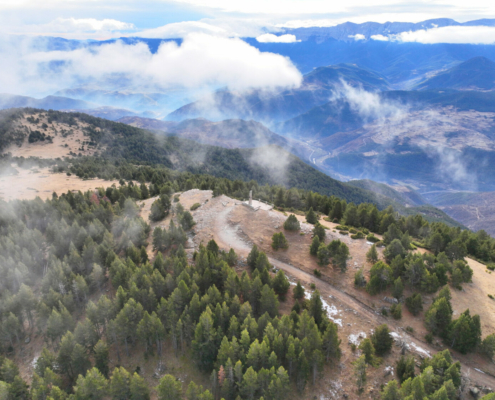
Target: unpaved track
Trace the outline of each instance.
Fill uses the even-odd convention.
[[[348,307],[356,311],[365,318],[375,322],[378,325],[384,323],[388,325],[401,335],[404,341],[408,344],[412,352],[414,347],[418,347],[434,354],[439,350],[413,337],[400,328],[394,321],[384,318],[381,314],[377,314],[369,307],[348,294],[336,288],[323,280],[316,277],[291,265],[276,259],[272,257],[268,257],[271,264],[278,268],[283,270],[293,277],[300,280],[314,283],[317,289],[323,294],[332,296]],[[251,248],[248,244],[237,235],[237,229],[229,223],[229,216],[231,212],[236,206],[230,206],[218,213],[214,221],[213,230],[221,248],[233,248],[239,256],[246,258]],[[495,378],[482,372],[476,371],[477,365],[470,365],[463,361],[463,376],[467,376],[475,384],[495,388]]]

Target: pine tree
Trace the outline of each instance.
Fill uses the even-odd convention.
[[[386,353],[391,350],[393,343],[393,338],[390,334],[390,330],[386,324],[382,324],[376,328],[374,332],[371,337],[371,340],[375,348],[377,355],[382,356]]]
[[[313,224],[317,223],[318,219],[318,217],[314,211],[312,207],[311,207],[307,213],[306,216],[306,221],[311,224]]]
[[[356,379],[356,383],[358,390],[360,394],[363,390],[367,380],[366,374],[366,370],[367,364],[365,359],[365,355],[361,355],[357,360],[353,362],[354,366],[354,375]]]
[[[279,297],[280,299],[284,300],[290,286],[290,282],[289,281],[282,270],[279,270],[276,275],[272,282],[272,286],[274,290]]]
[[[402,400],[403,398],[401,394],[400,395],[400,390],[398,384],[396,380],[392,379],[388,383],[383,389],[382,393],[381,394],[381,399],[384,400]]]
[[[245,398],[249,400],[254,400],[255,394],[258,389],[258,375],[255,370],[250,366],[246,371],[243,376],[241,388],[241,392]]]
[[[401,384],[406,381],[410,378],[414,378],[415,374],[415,361],[413,356],[409,356],[407,357],[401,356],[397,363],[396,368],[397,377],[398,377]]]
[[[378,260],[378,253],[376,249],[376,244],[373,244],[370,249],[366,254],[367,261],[373,264],[375,264]]]
[[[393,297],[399,300],[402,296],[404,288],[404,286],[402,282],[401,277],[398,277],[394,282],[392,290],[392,293]]]
[[[330,254],[330,253],[327,247],[324,243],[321,243],[317,251],[318,263],[321,266],[325,266],[329,264]]]
[[[94,348],[95,367],[99,370],[101,374],[107,378],[109,373],[109,351],[108,347],[104,341],[100,340]]]
[[[182,386],[180,382],[175,379],[172,375],[164,375],[160,380],[159,384],[156,388],[159,400],[181,400],[182,392]]]
[[[112,375],[110,379],[110,383],[109,388],[112,399],[117,400],[125,400],[130,398],[130,374],[125,368],[121,367],[113,369]]]
[[[300,282],[299,280],[293,290],[293,297],[297,300],[303,299],[305,295],[305,291]]]
[[[296,231],[300,230],[300,224],[295,215],[293,214],[291,214],[286,220],[283,225],[285,230],[292,231]]]
[[[372,341],[368,338],[366,338],[360,343],[359,348],[362,352],[365,358],[365,363],[371,365],[375,365],[375,348]]]
[[[320,241],[320,242],[324,242],[326,237],[326,232],[324,228],[320,223],[316,222],[313,231],[313,237],[318,237]]]
[[[317,256],[318,250],[320,246],[320,240],[318,236],[314,236],[312,243],[310,247],[310,254],[314,256]]]
[[[108,389],[108,383],[104,377],[97,368],[93,368],[88,371],[85,377],[79,374],[76,384],[74,388],[74,400],[85,400],[90,399],[99,400],[103,399],[107,395]]]
[[[247,264],[254,270],[256,267],[256,263],[259,255],[259,251],[256,245],[254,245],[251,250],[247,258]]]

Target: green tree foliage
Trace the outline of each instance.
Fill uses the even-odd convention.
[[[417,316],[423,309],[423,303],[421,294],[417,293],[416,293],[406,298],[405,303],[408,310],[415,316]]]
[[[366,257],[367,261],[374,264],[375,263],[378,261],[378,253],[376,249],[376,245],[374,243],[366,254]]]
[[[312,243],[310,247],[310,254],[316,257],[320,246],[320,240],[318,236],[314,236]]]
[[[289,246],[288,242],[283,233],[284,232],[279,232],[281,233],[277,233],[273,234],[272,239],[272,243],[271,245],[274,250],[283,249],[287,249]]]
[[[366,370],[367,368],[366,357],[363,353],[357,360],[353,362],[354,366],[354,374],[356,381],[356,385],[359,393],[361,393],[363,390],[367,380]]]
[[[402,383],[411,378],[411,379],[415,377],[415,360],[413,356],[409,356],[407,357],[401,356],[396,365],[396,373],[400,383]]]
[[[300,230],[300,224],[295,215],[293,214],[291,214],[285,221],[283,226],[285,230],[292,231],[296,231]]]
[[[313,237],[318,237],[321,243],[325,241],[326,233],[326,232],[324,228],[320,223],[316,222],[312,233],[313,233]]]
[[[471,316],[469,310],[464,311],[458,319],[452,321],[448,327],[447,342],[450,346],[464,354],[473,350],[481,343],[481,330],[480,319],[478,315]]]
[[[282,270],[279,270],[273,280],[272,285],[273,289],[280,299],[284,300],[290,286],[290,283],[285,274]]]
[[[390,330],[386,324],[382,324],[376,328],[374,332],[371,337],[371,340],[375,348],[377,355],[382,356],[391,350],[393,343],[393,338],[390,334]]]
[[[159,400],[182,400],[182,386],[180,382],[176,378],[171,375],[164,375],[160,380],[159,384],[156,388],[157,394]]]
[[[300,282],[299,280],[293,290],[293,297],[298,300],[305,298],[304,297],[305,291]]]
[[[383,291],[392,283],[393,273],[392,269],[386,264],[382,260],[374,264],[370,271],[370,279],[366,287],[367,292],[374,295]]]
[[[306,221],[311,224],[316,224],[318,220],[318,217],[316,213],[314,211],[312,206],[306,214]]]
[[[493,358],[495,354],[495,334],[490,334],[482,341],[481,348],[482,353],[484,353],[489,359],[493,359]]]
[[[150,214],[149,219],[154,222],[162,220],[167,217],[170,211],[171,204],[169,196],[165,195],[160,195],[158,199],[154,201],[152,205]]]

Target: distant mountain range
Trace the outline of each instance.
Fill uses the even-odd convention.
[[[298,40],[306,41],[307,40],[313,40],[322,41],[330,38],[343,41],[349,41],[354,40],[354,35],[358,34],[363,35],[367,39],[374,35],[392,35],[404,32],[415,31],[440,27],[453,26],[495,26],[495,19],[482,19],[460,23],[452,19],[444,18],[432,19],[416,23],[402,22],[387,22],[383,23],[371,22],[367,22],[359,24],[347,22],[330,27],[286,28],[283,33],[294,34]]]
[[[432,77],[417,85],[416,89],[420,90],[439,89],[444,88],[460,90],[471,90],[486,91],[495,89],[495,62],[483,57],[475,57],[456,66],[439,73]]]
[[[169,120],[182,121],[180,120],[202,117],[216,120],[228,118],[254,119],[270,123],[285,120],[305,112],[314,107],[324,104],[342,88],[342,83],[345,82],[352,87],[357,87],[373,92],[390,89],[390,85],[384,77],[372,71],[349,64],[339,64],[339,65],[320,67],[305,75],[299,88],[274,93],[258,90],[254,90],[248,93],[238,93],[231,91],[219,91],[199,101],[181,107],[167,116]]]

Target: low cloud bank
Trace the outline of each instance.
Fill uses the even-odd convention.
[[[95,47],[86,47],[68,51],[50,51],[40,48],[40,42],[27,39],[0,42],[0,54],[2,61],[0,68],[0,82],[3,91],[18,94],[38,95],[49,94],[61,89],[85,85],[97,85],[101,87],[125,88],[131,90],[166,90],[172,88],[226,87],[235,90],[246,90],[255,88],[272,89],[283,87],[296,87],[300,85],[302,78],[301,74],[288,58],[272,53],[262,52],[239,39],[197,33],[188,35],[180,45],[174,42],[162,43],[157,52],[153,55],[146,44],[127,45],[119,41]]]

